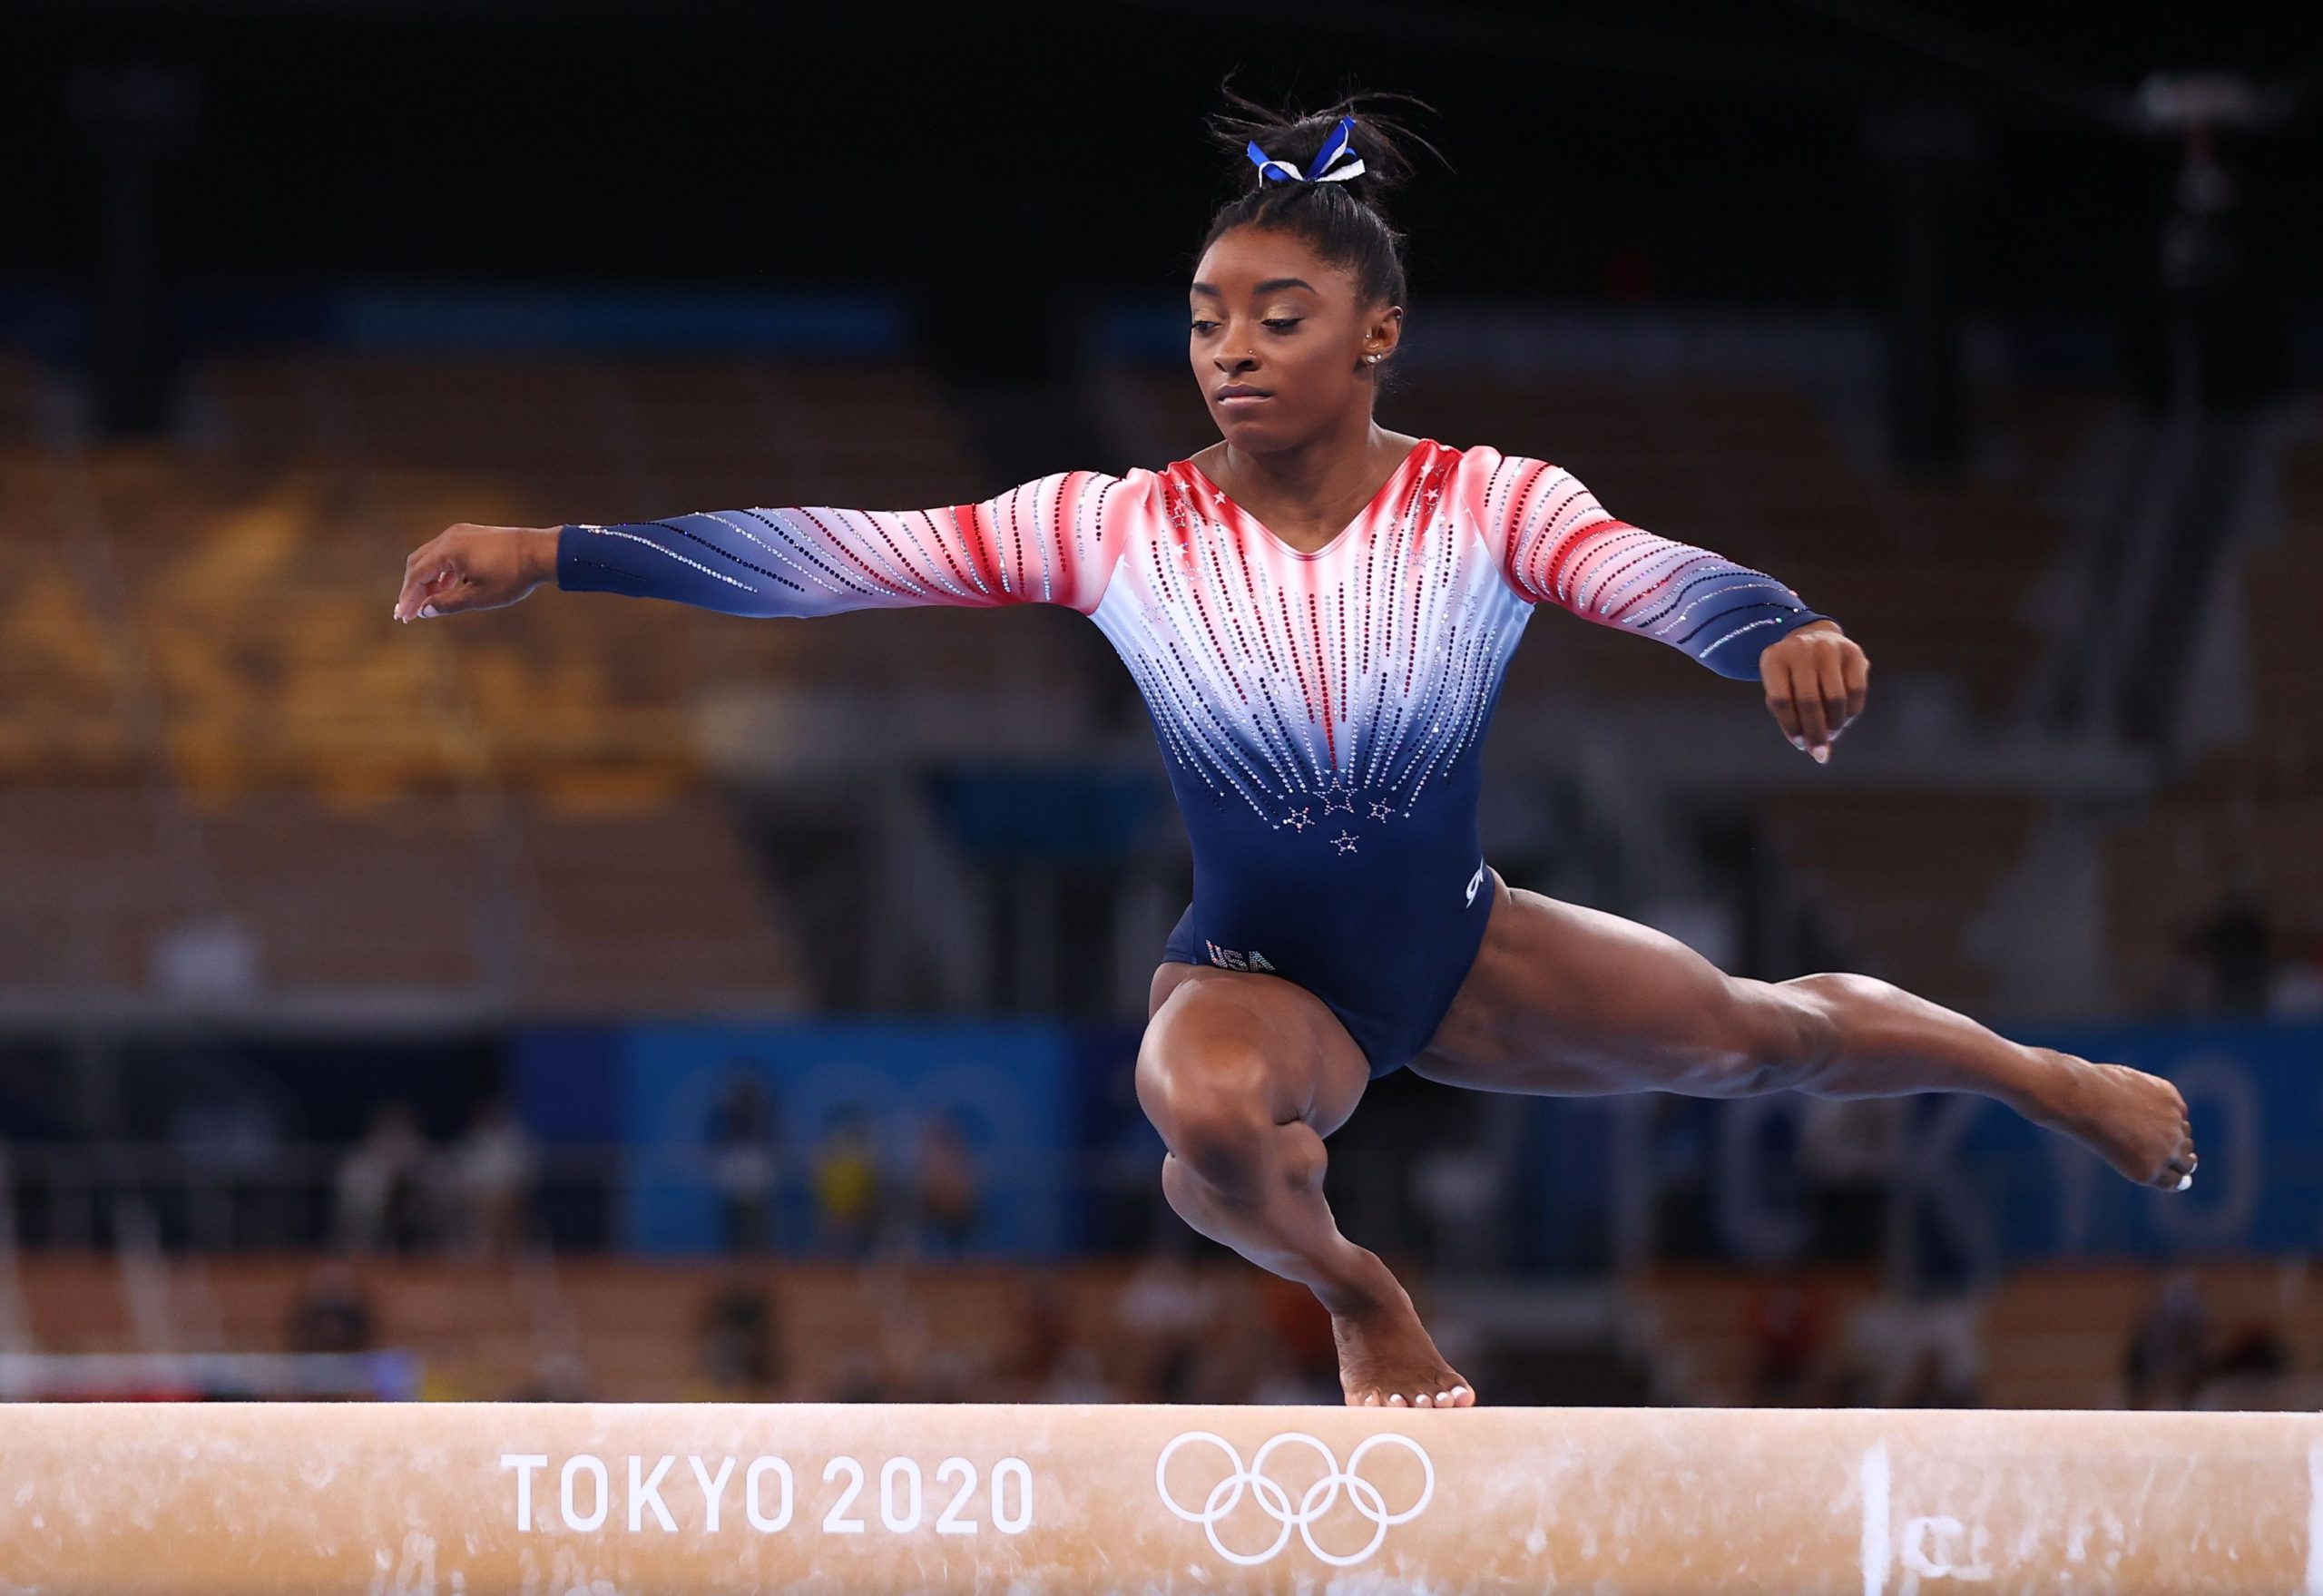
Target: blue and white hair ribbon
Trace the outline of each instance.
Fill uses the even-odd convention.
[[[1343,117],[1336,130],[1303,172],[1288,163],[1269,158],[1255,141],[1249,142],[1245,151],[1251,162],[1260,169],[1263,181],[1295,181],[1312,182],[1340,181],[1364,173],[1364,162],[1349,147],[1354,117]]]

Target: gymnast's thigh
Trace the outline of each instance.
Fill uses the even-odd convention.
[[[1676,938],[1620,916],[1506,886],[1495,871],[1495,896],[1483,945],[1444,1020],[1409,1068],[1427,1079],[1487,1091],[1581,1096],[1654,1089],[1705,1095],[1736,1095],[1798,1050],[1808,1023],[1797,996],[1763,982],[1730,976]]]
[[[1369,1080],[1368,1061],[1335,1013],[1311,992],[1281,977],[1171,961],[1159,965],[1151,989],[1149,1023],[1139,1051],[1137,1086],[1141,1102],[1167,1140],[1171,1121],[1224,1100],[1258,1106],[1273,1124],[1303,1121],[1328,1136],[1349,1117]]]

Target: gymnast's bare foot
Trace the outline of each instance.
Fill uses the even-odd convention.
[[[2047,1102],[2030,1117],[2089,1146],[2127,1180],[2167,1190],[2181,1190],[2191,1184],[2197,1164],[2187,1106],[2178,1089],[2166,1080],[2119,1065],[2093,1062],[2051,1049],[2033,1047],[2032,1052],[2055,1064],[2057,1087],[2045,1094]]]
[[[1443,1359],[1401,1286],[1389,1278],[1383,1288],[1393,1293],[1371,1307],[1332,1315],[1346,1402],[1351,1406],[1445,1407],[1474,1405],[1474,1389]]]

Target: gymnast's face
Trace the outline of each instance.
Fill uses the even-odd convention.
[[[1224,439],[1235,448],[1267,453],[1304,444],[1355,414],[1368,418],[1375,391],[1368,354],[1386,357],[1400,336],[1401,307],[1364,302],[1351,272],[1321,258],[1302,238],[1273,229],[1245,226],[1224,233],[1203,253],[1190,290],[1190,359],[1211,415]]]

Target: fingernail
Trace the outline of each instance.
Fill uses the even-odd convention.
[[[1811,755],[1818,764],[1828,764],[1830,750],[1828,745],[1817,747],[1811,750]]]
[[[1795,748],[1804,751],[1807,746],[1804,736],[1792,736],[1789,739]]]
[[[417,612],[419,618],[436,618],[439,613],[436,606],[431,603],[424,606]]]

